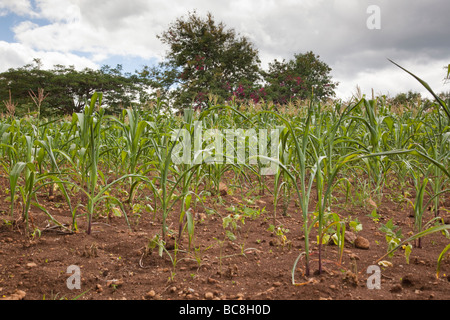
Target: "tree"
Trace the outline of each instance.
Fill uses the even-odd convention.
[[[221,102],[227,100],[240,83],[247,82],[253,83],[259,79],[259,63],[258,52],[246,37],[238,36],[233,29],[227,29],[223,23],[217,23],[209,12],[205,18],[201,18],[195,13],[190,13],[186,19],[179,18],[169,26],[168,30],[157,36],[163,43],[169,45],[170,49],[167,54],[166,61],[160,64],[160,72],[154,76],[162,78],[166,86],[174,89],[175,105],[182,107],[189,105],[193,102],[198,105],[205,105],[208,95],[212,94],[218,97]]]
[[[45,88],[48,93],[48,83],[51,81],[52,73],[48,71],[40,69],[40,61],[35,58],[36,66],[30,64],[20,68],[12,69],[12,68],[7,71],[0,74],[0,100],[4,100],[10,97],[10,100],[13,101],[16,106],[16,110],[15,114],[19,116],[29,111],[35,111],[30,95],[30,91],[37,92],[39,88]],[[41,113],[45,114],[48,109],[49,99],[46,99],[41,109]]]
[[[293,59],[288,61],[285,60],[281,61],[276,60],[269,64],[269,70],[266,72],[262,72],[265,83],[265,90],[267,93],[267,99],[272,101],[277,104],[284,104],[295,99],[303,99],[310,98],[312,94],[317,98],[322,99],[330,98],[335,95],[334,89],[336,88],[338,83],[333,82],[329,74],[332,69],[325,63],[320,60],[319,57],[310,51],[304,54],[295,54]]]
[[[406,93],[398,93],[392,100],[392,104],[399,105],[405,105],[420,101],[422,101],[421,93],[417,92],[412,92],[414,91],[410,90]]]
[[[0,74],[0,101],[9,100],[9,92],[11,92],[11,100],[18,105],[17,115],[21,115],[29,111],[35,111],[30,96],[30,91],[36,92],[41,88],[48,94],[40,110],[42,115],[47,116],[55,114],[69,114],[80,111],[95,92],[102,92],[104,97],[103,102],[105,106],[109,106],[110,112],[117,112],[121,107],[129,105],[133,101],[137,101],[143,94],[146,84],[142,79],[135,75],[122,74],[122,68],[119,64],[115,69],[105,65],[99,70],[93,70],[88,68],[78,71],[72,66],[66,67],[62,65],[57,65],[51,70],[41,70],[40,60],[35,60],[36,65],[29,64],[17,69],[11,69]]]

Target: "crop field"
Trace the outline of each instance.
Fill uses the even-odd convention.
[[[39,112],[20,118],[5,115],[0,122],[1,199],[0,209],[0,299],[140,299],[155,300],[184,299],[237,299],[450,299],[450,165],[450,115],[447,102],[439,99],[432,103],[417,102],[406,105],[390,105],[384,97],[356,99],[350,103],[305,101],[277,108],[269,104],[211,104],[201,112],[186,108],[182,114],[172,114],[161,97],[142,108],[130,107],[117,115],[108,114],[102,106],[102,94],[94,94],[82,112],[58,119],[40,118]],[[41,91],[33,96],[37,109],[45,97]]]

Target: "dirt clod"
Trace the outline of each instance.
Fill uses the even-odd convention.
[[[392,288],[391,286],[390,292],[393,293],[400,293],[402,290],[403,289],[401,285],[399,284],[394,285]]]
[[[0,297],[0,300],[23,300],[25,298],[26,294],[26,292],[22,290],[18,290],[18,288],[14,293],[8,296]]]
[[[409,288],[414,286],[417,281],[413,275],[411,274],[406,274],[401,280],[401,285],[406,288]]]
[[[365,238],[361,236],[357,236],[354,243],[356,248],[362,249],[364,250],[368,250],[370,247],[370,242]]]
[[[205,299],[210,300],[212,300],[214,298],[214,294],[212,292],[209,292],[205,293]]]

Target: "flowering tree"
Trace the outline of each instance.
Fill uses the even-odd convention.
[[[269,70],[263,73],[267,95],[267,99],[272,101],[277,104],[287,104],[290,100],[301,99],[305,99],[310,98],[312,94],[317,98],[324,99],[334,96],[334,90],[338,84],[331,80],[330,72],[331,68],[325,63],[319,60],[319,56],[310,51],[305,54],[298,54],[294,55],[294,59],[287,61],[284,60],[281,62],[277,60],[269,64]]]
[[[266,100],[267,94],[263,86],[257,85],[250,83],[239,83],[237,87],[233,90],[231,96],[227,100],[236,100],[242,102],[246,102],[251,101],[255,103],[261,102]]]
[[[311,97],[314,87],[314,96],[321,99],[333,96],[336,85],[331,79],[330,74],[331,68],[319,59],[314,53],[296,54],[292,60],[280,62],[276,60],[269,65],[269,71],[260,70],[260,62],[257,50],[247,38],[237,35],[233,29],[227,29],[223,23],[217,23],[209,12],[205,18],[200,17],[194,12],[185,17],[179,18],[169,26],[167,30],[157,37],[164,43],[169,46],[169,50],[164,61],[157,67],[142,73],[145,77],[151,77],[153,81],[153,86],[171,93],[174,105],[182,109],[187,106],[202,107],[207,105],[209,95],[214,95],[219,103],[233,99],[244,101],[272,101],[277,104],[285,104],[294,99],[305,99]]]
[[[208,94],[213,94],[222,102],[228,99],[232,94],[233,90],[243,82],[255,82],[259,76],[259,63],[258,52],[246,37],[239,37],[233,29],[226,29],[224,23],[217,23],[209,12],[205,18],[201,18],[195,13],[189,13],[186,19],[180,18],[170,25],[168,29],[158,36],[161,41],[170,46],[164,64],[166,77],[164,82],[172,86],[175,104],[181,107],[188,106],[192,104],[201,106],[206,104]]]

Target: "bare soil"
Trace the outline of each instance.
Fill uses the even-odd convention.
[[[232,300],[412,300],[441,300],[450,298],[450,257],[445,258],[442,264],[440,278],[436,277],[437,260],[440,253],[450,242],[443,234],[433,234],[422,239],[422,248],[413,248],[408,264],[403,250],[398,250],[392,258],[384,257],[392,266],[381,266],[381,289],[369,289],[366,282],[372,274],[367,272],[369,266],[374,265],[387,251],[387,242],[379,227],[390,219],[407,235],[413,230],[414,218],[410,217],[411,209],[407,204],[395,202],[385,195],[377,210],[381,220],[377,222],[367,215],[373,211],[372,205],[345,204],[342,197],[333,209],[343,218],[353,220],[358,219],[364,228],[356,234],[368,240],[369,249],[356,248],[354,244],[347,241],[340,265],[338,248],[334,245],[326,245],[323,250],[324,265],[322,274],[317,274],[318,249],[315,235],[311,236],[311,277],[305,277],[304,257],[300,259],[295,269],[293,285],[292,272],[295,261],[304,249],[304,240],[301,214],[292,197],[286,215],[282,215],[282,204],[278,205],[276,224],[284,228],[286,239],[278,237],[268,230],[273,221],[273,196],[266,190],[264,195],[248,194],[251,190],[229,187],[223,194],[210,196],[203,205],[197,205],[196,212],[195,237],[190,250],[186,230],[174,249],[178,231],[179,210],[176,206],[170,215],[168,225],[172,231],[167,240],[167,251],[160,256],[157,250],[146,250],[151,239],[161,232],[161,216],[150,212],[142,212],[139,216],[129,212],[131,231],[122,217],[100,215],[96,217],[91,236],[86,234],[86,217],[78,217],[79,233],[67,234],[49,224],[47,215],[32,208],[30,226],[41,230],[32,237],[24,235],[24,225],[16,215],[14,224],[10,222],[8,192],[1,195],[0,212],[0,299],[44,300],[66,299],[93,300],[193,300],[211,299]],[[261,216],[245,218],[245,224],[238,223],[239,230],[232,230],[236,237],[234,241],[228,239],[222,218],[230,213],[226,208],[244,203],[247,197],[254,202],[250,207],[264,209]],[[37,199],[60,222],[71,224],[71,215],[62,197],[58,195],[50,200],[44,192]],[[79,266],[81,273],[81,288],[69,290],[66,281],[72,274],[66,270],[71,265]],[[450,199],[448,195],[443,200],[443,208],[450,208]],[[3,177],[0,184],[7,190],[7,179]],[[434,216],[428,210],[425,222]],[[204,209],[215,209],[216,214]]]

